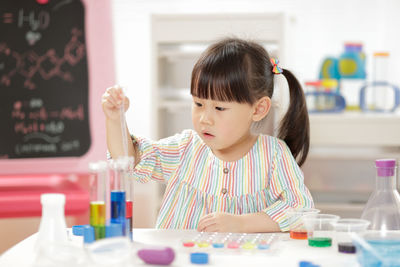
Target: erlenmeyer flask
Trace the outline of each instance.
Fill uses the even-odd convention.
[[[392,159],[382,159],[376,161],[377,176],[376,177],[376,186],[369,199],[362,214],[361,218],[371,222],[369,229],[374,230],[400,230],[400,195],[396,188],[396,160]]]
[[[50,194],[42,194],[40,198],[42,206],[42,215],[39,230],[37,235],[36,248],[39,250],[41,246],[48,246],[55,243],[60,244],[67,243],[68,240],[66,223],[65,218],[64,211],[64,207],[66,199],[64,194],[48,193]]]

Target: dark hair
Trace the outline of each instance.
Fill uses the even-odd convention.
[[[259,99],[264,96],[272,97],[274,86],[274,75],[270,58],[266,50],[260,45],[254,42],[233,38],[226,38],[210,46],[200,57],[193,69],[191,80],[191,94],[196,97],[221,101],[230,101],[253,104]],[[282,73],[286,78],[289,86],[290,94],[289,108],[282,120],[279,127],[278,137],[284,140],[290,149],[294,157],[298,159],[298,163],[300,166],[305,162],[309,148],[309,119],[304,94],[300,84],[296,78],[290,71],[283,69]]]

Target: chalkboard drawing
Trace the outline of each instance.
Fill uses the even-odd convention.
[[[9,65],[9,71],[1,76],[0,82],[7,87],[11,86],[11,81],[13,77],[18,78],[15,74],[19,74],[25,78],[24,87],[31,89],[35,89],[36,85],[30,80],[38,73],[43,80],[48,80],[56,76],[60,77],[62,80],[72,82],[73,78],[70,72],[61,70],[64,64],[68,64],[71,66],[78,64],[81,60],[85,58],[85,45],[79,41],[78,36],[82,34],[78,29],[72,29],[71,33],[72,35],[70,41],[65,45],[63,58],[58,56],[53,48],[47,50],[45,54],[39,56],[33,51],[28,51],[27,53],[21,54],[8,48],[6,43],[0,43],[0,53],[4,58],[3,63],[15,61]]]
[[[2,124],[0,131],[0,159],[21,158],[74,157],[82,156],[90,149],[91,141],[88,114],[88,69],[86,53],[84,14],[84,7],[80,0],[56,1],[50,1],[46,4],[40,4],[36,1],[24,1],[2,0],[2,5],[0,9],[0,29],[2,33],[0,37],[0,120]]]

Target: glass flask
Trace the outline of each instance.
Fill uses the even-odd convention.
[[[376,186],[367,203],[362,214],[361,218],[371,222],[369,229],[382,231],[389,230],[400,230],[400,195],[396,188],[396,160],[392,159],[381,159],[376,161],[377,176],[376,177]]]
[[[36,249],[39,250],[43,246],[48,246],[54,243],[65,244],[68,240],[67,230],[64,212],[64,207],[66,199],[64,194],[49,193],[47,194],[43,194],[40,196],[40,200],[42,207],[42,215],[38,232],[36,244]]]

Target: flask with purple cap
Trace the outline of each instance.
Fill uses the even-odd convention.
[[[381,159],[375,161],[377,170],[376,185],[363,211],[361,218],[371,222],[369,229],[374,230],[400,230],[400,195],[396,187],[396,160],[392,159]]]

